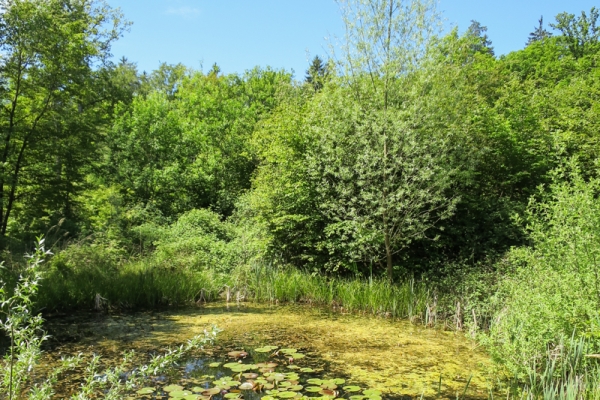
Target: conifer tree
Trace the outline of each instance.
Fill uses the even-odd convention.
[[[529,34],[529,37],[527,42],[526,45],[529,45],[535,42],[540,41],[541,41],[550,37],[552,37],[552,33],[551,33],[543,27],[543,16],[541,16],[538,22],[539,22],[538,28],[537,26],[534,31]]]
[[[323,86],[328,73],[327,65],[323,61],[318,55],[314,57],[312,62],[308,70],[306,71],[305,82],[313,86],[315,91],[319,91]]]

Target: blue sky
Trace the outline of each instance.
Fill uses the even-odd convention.
[[[334,42],[343,35],[343,26],[337,4],[332,0],[107,0],[112,7],[120,7],[128,20],[133,22],[130,32],[113,45],[112,52],[117,60],[124,55],[131,61],[136,62],[140,71],[150,71],[158,67],[159,62],[176,63],[180,62],[190,67],[206,71],[216,62],[224,73],[242,72],[257,65],[295,71],[295,77],[302,79],[310,59],[315,55],[326,56],[329,42]],[[462,33],[473,19],[488,27],[488,34],[498,55],[521,49],[542,14],[546,23],[554,21],[556,14],[565,11],[576,14],[584,10],[588,12],[595,3],[590,0],[502,0],[439,0],[439,8],[443,11],[446,27],[457,26]]]

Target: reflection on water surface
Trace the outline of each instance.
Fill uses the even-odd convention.
[[[200,307],[167,311],[103,316],[94,315],[53,318],[48,321],[48,328],[54,339],[46,361],[48,366],[62,354],[82,352],[100,354],[106,359],[118,358],[123,350],[134,349],[141,355],[146,355],[170,345],[181,343],[214,324],[223,330],[219,335],[218,348],[201,360],[197,358],[184,367],[188,373],[194,370],[193,364],[202,365],[217,359],[222,360],[230,349],[251,351],[258,347],[267,345],[291,347],[303,350],[307,357],[297,362],[300,367],[307,365],[325,368],[322,374],[324,378],[344,377],[348,383],[382,391],[384,398],[396,398],[402,396],[435,396],[438,392],[440,375],[442,379],[441,390],[446,396],[455,398],[457,393],[462,394],[468,379],[472,376],[467,397],[486,398],[491,383],[487,376],[491,366],[490,359],[462,334],[420,327],[405,321],[392,321],[374,317],[341,314],[311,306],[277,306],[246,303],[238,305],[210,304]]]

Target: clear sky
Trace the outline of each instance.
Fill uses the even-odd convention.
[[[190,67],[206,71],[216,62],[224,73],[242,72],[257,65],[295,71],[295,78],[302,79],[311,59],[316,55],[326,58],[328,44],[343,36],[343,26],[338,8],[334,0],[107,0],[112,7],[120,7],[127,19],[133,22],[130,32],[113,45],[115,60],[125,55],[129,60],[137,63],[139,71],[150,71],[158,67],[159,62],[176,63],[180,62]],[[498,55],[523,48],[529,33],[536,27],[539,17],[543,14],[545,23],[553,22],[558,13],[565,11],[579,15],[581,11],[588,11],[596,4],[591,0],[439,0],[439,6],[443,13],[447,27],[458,26],[462,33],[473,19],[488,27],[488,34]]]

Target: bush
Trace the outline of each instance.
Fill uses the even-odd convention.
[[[508,255],[510,270],[501,285],[495,301],[497,312],[489,335],[493,355],[508,366],[515,373],[523,372],[553,354],[560,354],[572,336],[590,339],[590,352],[598,349],[600,334],[600,198],[600,180],[596,179],[586,182],[575,165],[571,164],[568,168],[556,171],[548,198],[544,201],[531,201],[526,218],[531,246],[513,249]]]

